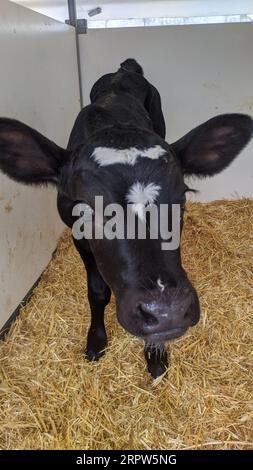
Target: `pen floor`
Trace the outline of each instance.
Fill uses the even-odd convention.
[[[109,341],[106,353],[100,361],[91,363],[86,360],[83,354],[90,316],[87,295],[86,276],[82,262],[72,243],[70,231],[66,230],[59,242],[56,254],[46,269],[30,300],[24,307],[0,346],[0,449],[9,449],[248,449],[253,448],[253,356],[252,349],[253,327],[253,200],[243,199],[203,204],[188,202],[182,241],[182,254],[183,264],[199,295],[201,307],[201,320],[186,335],[170,344],[170,365],[165,375],[153,381],[146,370],[142,342],[122,329],[116,319],[114,298],[106,309],[106,324]]]

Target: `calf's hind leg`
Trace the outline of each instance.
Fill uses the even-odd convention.
[[[107,344],[107,336],[104,323],[104,312],[106,305],[110,302],[111,291],[110,289],[101,276],[98,270],[95,259],[91,252],[87,251],[74,239],[74,243],[85,265],[87,273],[88,293],[88,297],[91,313],[91,322],[87,338],[87,344],[85,354],[88,360],[99,360],[104,353],[104,350]]]

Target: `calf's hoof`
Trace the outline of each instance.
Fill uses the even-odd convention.
[[[167,368],[168,368],[168,364],[161,363],[159,364],[152,364],[148,365],[148,371],[152,377],[152,378],[156,379],[157,378],[166,372]]]
[[[145,350],[145,358],[147,363],[147,367],[148,371],[154,379],[158,378],[160,376],[165,373],[168,367],[168,358],[167,351],[164,349],[158,349],[155,347],[150,346],[152,347],[146,347]]]
[[[86,351],[85,349],[85,354],[86,358],[90,361],[98,361],[105,353],[105,349],[107,345],[107,338],[103,336],[102,337],[98,336],[93,336],[89,335],[88,337]]]
[[[105,353],[105,351],[104,350],[98,351],[90,350],[86,349],[85,353],[85,357],[90,361],[98,361]]]

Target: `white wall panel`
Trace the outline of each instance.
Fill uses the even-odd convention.
[[[62,146],[66,146],[69,134],[80,105],[79,100],[75,45],[75,34],[73,28],[64,25],[6,0],[0,0],[0,61],[1,65],[0,84],[0,115],[21,120],[39,131]],[[37,279],[49,261],[63,227],[56,209],[56,191],[48,188],[39,189],[19,185],[0,173],[0,329]]]
[[[167,141],[172,142],[200,123],[219,113],[242,112],[253,114],[253,93],[252,88],[253,66],[252,56],[253,28],[251,24],[231,24],[227,25],[207,25],[149,28],[90,30],[86,36],[80,36],[81,52],[83,64],[83,85],[85,102],[89,102],[89,91],[95,80],[103,74],[116,70],[121,62],[128,57],[135,57],[142,65],[147,77],[160,91],[167,125]],[[232,165],[220,175],[206,180],[194,181],[193,186],[201,191],[195,198],[205,201],[236,196],[253,196],[253,142],[248,147]]]

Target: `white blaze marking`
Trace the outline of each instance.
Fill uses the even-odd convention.
[[[165,287],[165,286],[162,282],[160,278],[158,278],[157,283],[158,286],[162,293],[164,291]]]
[[[138,157],[144,157],[152,159],[158,159],[168,152],[159,145],[156,146],[145,149],[140,150],[135,147],[131,147],[127,149],[118,149],[106,147],[99,147],[95,148],[91,156],[100,166],[105,166],[119,163],[124,164],[135,165],[136,161]]]
[[[131,187],[126,197],[128,203],[132,203],[132,209],[138,216],[142,220],[144,220],[144,211],[145,207],[154,203],[158,195],[161,188],[160,186],[153,183],[150,183],[146,185],[144,183],[136,182]]]

